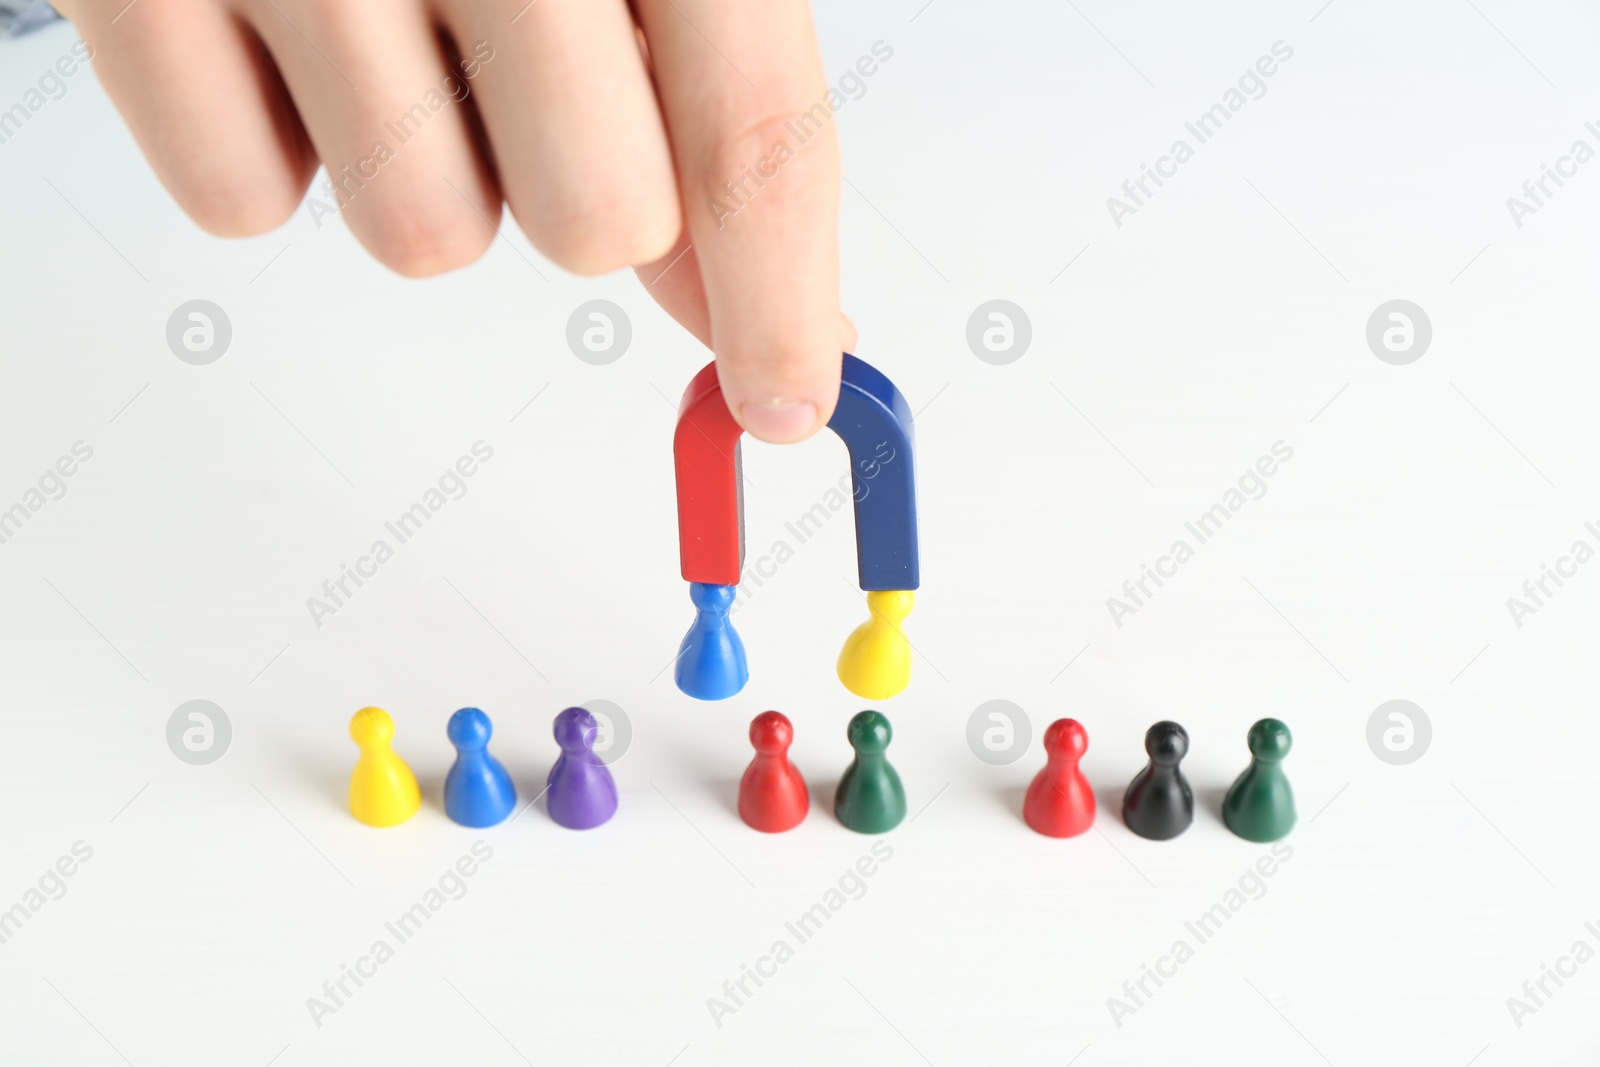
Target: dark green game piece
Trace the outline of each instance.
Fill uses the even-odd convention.
[[[1255,842],[1272,842],[1287,835],[1297,820],[1292,790],[1280,762],[1290,753],[1292,738],[1286,723],[1268,717],[1254,724],[1248,734],[1248,745],[1252,755],[1251,763],[1227,792],[1223,806],[1224,822],[1237,836]]]
[[[867,710],[854,715],[848,726],[847,738],[855,752],[855,757],[839,782],[835,803],[835,812],[840,822],[848,828],[861,833],[882,833],[894,829],[904,818],[908,807],[900,777],[887,760],[885,751],[892,738],[892,729],[886,717],[877,711]]]

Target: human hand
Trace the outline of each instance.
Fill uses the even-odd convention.
[[[566,270],[593,275],[632,265],[656,301],[714,351],[728,406],[751,435],[776,442],[803,439],[827,422],[838,396],[841,349],[854,349],[854,328],[839,312],[837,230],[840,159],[806,0],[438,0],[56,0],[94,51],[94,68],[161,181],[195,222],[218,236],[254,235],[278,227],[298,208],[319,162],[329,171],[331,205],[378,260],[410,277],[463,267],[484,253],[498,228],[502,198],[536,248]]]

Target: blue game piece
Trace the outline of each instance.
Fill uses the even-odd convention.
[[[615,783],[608,768],[592,750],[600,726],[591,712],[581,706],[564,709],[554,720],[554,737],[563,751],[552,768],[547,781],[547,803],[550,816],[557,823],[568,828],[581,830],[597,827],[610,819],[617,809],[618,797]]]
[[[741,690],[748,680],[748,668],[744,647],[728,616],[737,593],[735,586],[698,583],[690,583],[690,597],[699,613],[682,641],[675,665],[675,681],[681,691],[700,700],[718,700],[733,696]]]
[[[471,827],[489,827],[500,823],[511,813],[516,801],[515,786],[509,774],[497,759],[487,752],[486,746],[492,733],[492,726],[487,715],[478,708],[462,708],[453,714],[447,726],[447,736],[457,751],[457,758],[447,775],[444,786],[445,813],[456,823]]]
[[[828,426],[844,441],[851,461],[853,487],[859,583],[863,591],[917,590],[920,581],[915,497],[913,416],[906,401],[891,381],[874,367],[847,352],[843,356],[841,392]]]

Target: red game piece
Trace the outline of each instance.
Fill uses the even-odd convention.
[[[791,722],[778,711],[766,711],[752,721],[749,733],[756,755],[744,773],[740,782],[738,808],[741,817],[749,826],[760,831],[774,833],[786,831],[798,825],[806,816],[809,804],[807,787],[799,771],[790,761],[787,754],[793,738]]]
[[[1092,788],[1080,769],[1079,762],[1087,747],[1087,735],[1081,724],[1071,719],[1060,719],[1050,725],[1043,738],[1048,762],[1035,777],[1027,792],[1024,805],[1024,817],[1029,826],[1040,834],[1061,838],[1075,836],[1089,829],[1094,819],[1096,803]]]

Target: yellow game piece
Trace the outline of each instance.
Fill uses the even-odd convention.
[[[902,692],[910,681],[912,650],[899,625],[913,608],[914,592],[903,591],[869,591],[866,596],[871,618],[855,629],[847,639],[838,659],[837,673],[844,686],[857,696],[870,700],[883,700]]]
[[[405,822],[417,812],[421,804],[420,790],[413,772],[391,747],[395,727],[389,714],[376,706],[359,710],[351,719],[349,733],[362,752],[350,779],[349,800],[352,816],[365,824],[378,827],[394,826]]]

